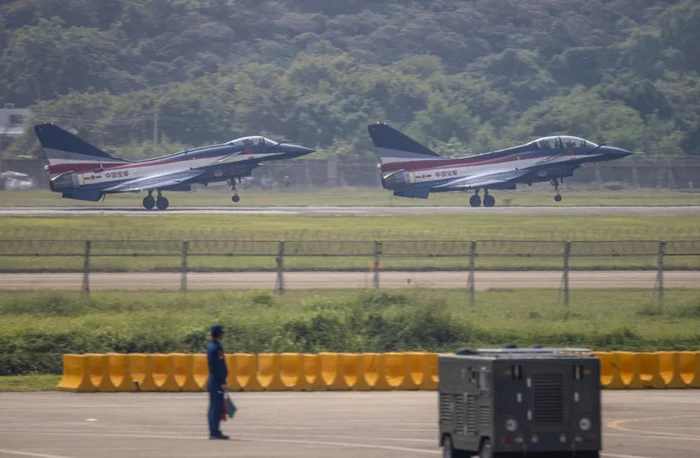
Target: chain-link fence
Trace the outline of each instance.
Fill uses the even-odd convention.
[[[110,240],[0,240],[0,256],[4,289],[30,289],[43,283],[42,287],[64,289],[73,286],[89,294],[92,285],[105,289],[164,289],[273,288],[281,294],[288,288],[334,288],[422,286],[426,287],[465,288],[473,302],[477,289],[520,287],[560,288],[564,302],[568,304],[570,287],[629,288],[655,288],[663,301],[664,278],[670,278],[671,286],[688,287],[700,285],[700,239],[684,240],[552,241],[530,240],[413,240],[352,241],[342,240]]]

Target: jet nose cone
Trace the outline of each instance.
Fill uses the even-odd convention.
[[[620,159],[632,155],[633,153],[627,150],[621,148],[613,147],[606,147],[606,149],[605,153],[612,159]]]
[[[316,150],[299,145],[288,144],[290,145],[285,145],[285,150],[290,156],[297,157],[309,154]]]

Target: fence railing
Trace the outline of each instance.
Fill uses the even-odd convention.
[[[371,286],[379,289],[383,272],[453,272],[458,275],[465,274],[463,281],[471,302],[475,301],[475,271],[521,271],[544,270],[560,272],[564,303],[569,304],[570,271],[623,270],[656,271],[655,284],[659,302],[663,302],[664,270],[700,270],[700,239],[659,241],[643,240],[609,241],[464,240],[405,240],[361,241],[286,240],[277,241],[239,240],[0,240],[0,270],[6,273],[31,272],[82,272],[82,292],[89,294],[91,287],[91,275],[96,272],[174,272],[179,274],[180,291],[188,291],[188,276],[193,272],[275,272],[274,289],[281,294],[286,290],[285,281],[289,272],[364,272],[371,275]]]

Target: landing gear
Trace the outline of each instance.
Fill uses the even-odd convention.
[[[149,210],[153,209],[156,203],[156,202],[152,195],[152,191],[149,191],[148,196],[144,197],[144,198],[142,203],[145,209]]]
[[[488,191],[485,191],[485,195],[483,199],[484,208],[485,207],[493,207],[495,204],[495,199],[492,195],[488,194]]]
[[[472,207],[478,207],[480,206],[482,201],[480,197],[477,193],[470,198],[469,202]]]
[[[158,190],[158,193],[156,201],[156,207],[160,210],[165,210],[168,208],[169,202],[167,198],[163,197],[160,190]]]
[[[237,193],[236,186],[235,178],[233,178],[228,180],[228,184],[229,184],[234,194],[232,197],[232,202],[236,203],[240,201],[240,198]],[[240,182],[240,177],[239,179],[239,184]]]
[[[559,179],[556,178],[550,181],[555,190],[556,194],[554,198],[555,202],[559,202],[562,200],[562,196],[560,194],[559,187],[558,187],[560,183]]]
[[[470,198],[469,202],[472,207],[479,207],[483,201],[479,195],[479,190],[477,189],[474,195]],[[485,190],[485,194],[483,200],[484,207],[493,207],[495,204],[495,198],[488,193],[488,190]]]

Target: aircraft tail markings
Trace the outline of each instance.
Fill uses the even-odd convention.
[[[433,159],[443,159],[440,155],[430,149],[398,131],[383,123],[376,123],[368,126],[368,130],[376,149],[376,151],[382,163],[392,162]]]

